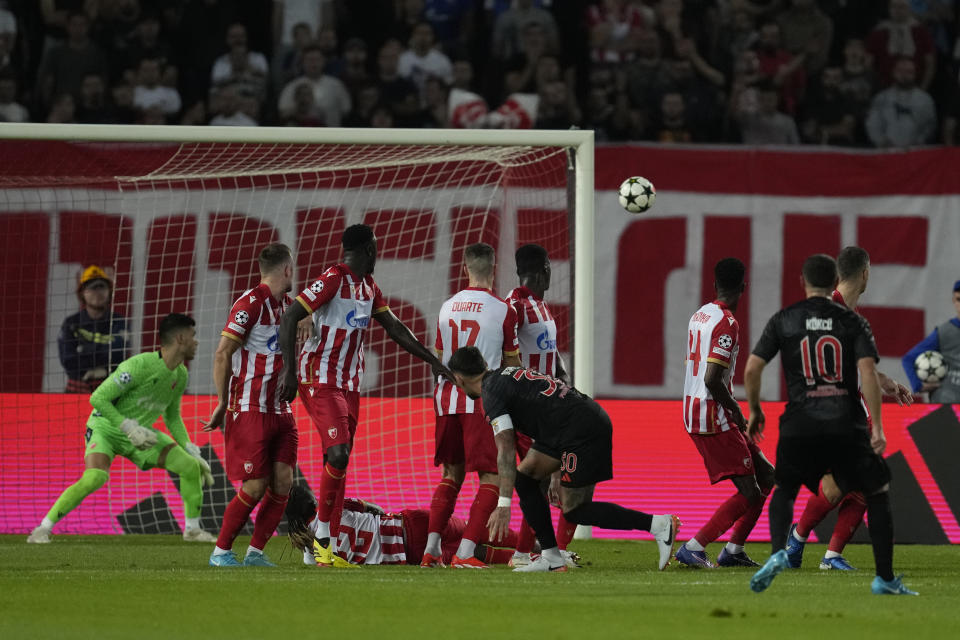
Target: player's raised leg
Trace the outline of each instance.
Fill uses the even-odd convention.
[[[27,538],[27,542],[37,544],[49,543],[53,527],[64,517],[74,509],[88,496],[96,491],[107,482],[109,475],[109,468],[112,461],[112,455],[99,452],[87,454],[85,458],[85,469],[80,478],[63,492],[55,502],[47,514]],[[88,428],[88,441],[91,434]]]

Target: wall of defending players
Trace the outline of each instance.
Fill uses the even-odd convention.
[[[677,402],[604,400],[602,404],[614,422],[614,480],[598,485],[597,498],[656,512],[673,510],[682,515],[685,531],[696,531],[712,515],[717,503],[727,497],[730,489],[722,484],[707,488],[703,468],[677,418]],[[960,406],[915,405],[911,407],[884,406],[888,463],[897,480],[891,489],[898,543],[960,543],[960,475],[954,462],[960,443]],[[90,411],[85,396],[44,394],[0,394],[0,413],[6,424],[32,424],[34,429],[20,433],[16,446],[22,454],[9,461],[0,479],[0,492],[19,497],[0,506],[0,533],[26,533],[36,524],[62,489],[82,472],[83,438],[76,433]],[[364,431],[352,456],[356,460],[349,487],[350,495],[377,496],[386,508],[429,504],[433,486],[422,479],[431,477],[433,412],[429,399],[367,398],[364,402]],[[60,527],[59,533],[94,534],[179,532],[183,505],[170,476],[162,470],[139,472],[126,459],[117,458],[108,490],[91,495]],[[205,494],[201,525],[215,530],[232,489],[223,471],[223,432],[205,433],[192,434],[212,466],[215,482]],[[211,413],[215,398],[201,395],[182,405],[186,424],[198,425]],[[303,455],[299,467],[300,482],[309,483],[323,472],[319,456]],[[305,415],[300,416],[301,449],[317,450],[318,436]],[[773,460],[777,438],[777,420],[770,420],[761,448]],[[399,415],[422,427],[422,433],[397,430],[389,417]],[[817,540],[828,540],[835,521],[835,513],[814,530]],[[643,537],[647,533],[595,530],[595,535],[606,537]],[[769,539],[767,526],[756,526],[750,538],[754,541]],[[410,452],[402,474],[397,475],[397,451]],[[768,402],[763,408],[768,416],[778,416],[783,405]],[[807,494],[798,499],[797,514],[802,511]],[[652,482],[650,478],[670,478],[670,483]],[[393,478],[385,487],[383,475]]]

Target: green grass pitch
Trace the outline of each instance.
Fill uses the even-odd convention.
[[[351,570],[305,568],[284,538],[273,538],[266,551],[281,566],[276,569],[216,569],[205,566],[211,545],[186,543],[173,536],[55,536],[51,545],[26,545],[24,536],[0,536],[0,638],[69,638],[196,639],[431,638],[577,638],[761,639],[800,638],[806,640],[899,638],[904,640],[960,638],[960,547],[901,546],[896,549],[895,567],[920,597],[882,597],[869,594],[873,558],[869,546],[851,544],[845,557],[862,570],[852,573],[818,571],[823,545],[808,545],[804,570],[783,572],[766,593],[756,595],[748,590],[749,569],[691,570],[672,565],[657,573],[653,543],[618,541],[574,541],[570,547],[582,555],[586,566],[566,574],[513,574],[504,566],[485,571],[374,566]],[[767,545],[755,544],[746,549],[757,560],[767,557]],[[247,539],[239,539],[236,548],[246,549]],[[721,546],[715,544],[709,550],[714,556]]]

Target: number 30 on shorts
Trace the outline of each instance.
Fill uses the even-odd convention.
[[[565,471],[569,473],[575,472],[577,467],[577,455],[571,452],[562,454],[561,465],[561,471]]]

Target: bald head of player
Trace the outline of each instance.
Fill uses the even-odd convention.
[[[269,287],[275,297],[291,291],[293,283],[293,262],[292,251],[287,245],[280,243],[273,243],[268,245],[260,252],[258,259],[261,281]]]
[[[808,257],[804,262],[802,268],[802,279],[807,298],[818,296],[829,297],[838,284],[838,278],[836,262],[831,256],[824,254],[815,254]]]
[[[473,346],[458,348],[452,355],[447,367],[453,372],[456,383],[470,398],[475,400],[481,397],[482,382],[487,370],[487,364],[480,350]]]
[[[470,287],[478,287],[488,289],[492,289],[494,281],[496,261],[493,247],[485,243],[477,243],[467,246],[464,252],[464,269],[468,277]]]
[[[526,244],[518,248],[515,254],[517,273],[521,285],[531,290],[537,297],[542,298],[545,292],[549,289],[551,277],[551,266],[546,249],[536,244]]]
[[[740,259],[729,257],[717,262],[714,268],[715,286],[717,298],[722,302],[732,311],[736,311],[739,300],[745,290],[745,265]]]
[[[374,272],[377,256],[377,241],[372,228],[364,224],[356,224],[346,228],[342,236],[342,244],[344,252],[344,263],[358,276],[362,278]]]

